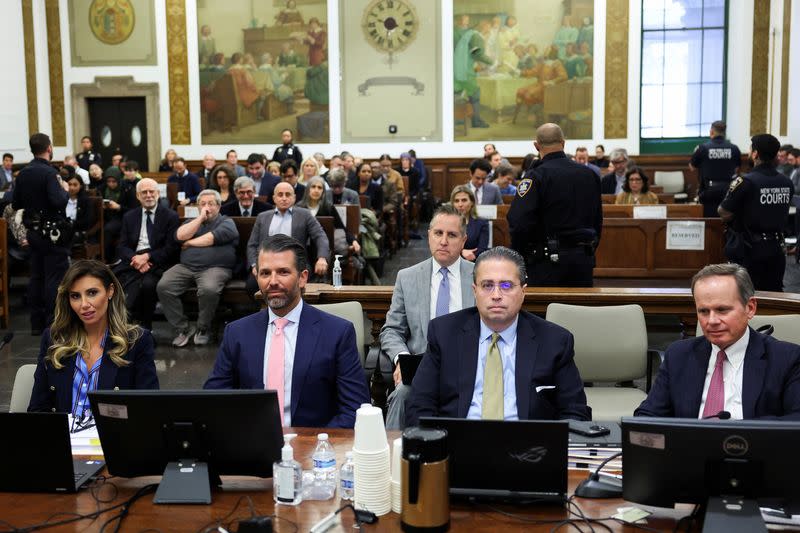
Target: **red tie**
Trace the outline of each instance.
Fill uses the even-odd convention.
[[[265,381],[266,385],[265,389],[276,390],[278,394],[280,416],[282,425],[284,424],[284,359],[285,345],[283,329],[288,322],[286,318],[276,318],[274,321],[275,329],[272,335],[269,349],[268,364]]]
[[[710,381],[705,404],[702,416],[703,418],[712,417],[724,409],[724,397],[723,364],[726,359],[726,354],[721,349],[718,353],[713,373]]]

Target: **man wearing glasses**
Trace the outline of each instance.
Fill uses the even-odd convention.
[[[622,192],[629,158],[626,150],[621,148],[613,150],[610,155],[611,166],[613,170],[602,178],[601,183],[601,194],[618,194]]]
[[[271,204],[255,199],[255,183],[250,177],[242,176],[235,180],[233,189],[238,201],[225,204],[221,209],[220,213],[227,216],[236,217],[255,217],[262,212],[267,211],[275,207]]]
[[[526,276],[524,259],[516,252],[504,247],[495,247],[478,256],[473,273],[473,290],[477,306],[432,319],[428,329],[428,348],[413,380],[412,391],[407,407],[407,425],[414,425],[424,416],[503,420],[562,419],[591,420],[591,410],[587,405],[582,381],[574,361],[573,336],[567,330],[522,310]]]

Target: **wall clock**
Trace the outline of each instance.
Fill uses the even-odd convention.
[[[406,0],[372,0],[363,11],[362,22],[362,28],[365,39],[373,48],[382,53],[387,53],[389,65],[393,64],[395,54],[405,49],[416,39],[419,28],[419,20],[414,7]]]

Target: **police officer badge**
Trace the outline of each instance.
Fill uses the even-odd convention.
[[[524,178],[519,184],[517,188],[517,192],[520,197],[524,197],[531,188],[532,186],[532,179],[528,178]]]
[[[738,177],[732,181],[729,188],[729,191],[733,191],[743,182],[743,178],[742,177]]]

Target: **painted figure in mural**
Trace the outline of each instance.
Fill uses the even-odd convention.
[[[462,96],[472,105],[473,111],[471,122],[472,128],[486,128],[490,126],[480,118],[480,91],[476,78],[476,66],[481,64],[490,66],[494,63],[485,53],[485,43],[482,35],[470,27],[470,19],[468,15],[460,15],[458,24],[454,29],[454,93]]]
[[[275,16],[276,21],[276,25],[302,25],[305,23],[301,13],[297,9],[295,0],[288,0],[286,3],[286,7]]]
[[[506,19],[506,23],[501,29],[498,36],[497,43],[499,55],[496,60],[499,71],[513,74],[517,74],[517,67],[519,59],[514,49],[518,42],[520,37],[520,32],[516,17],[510,16]]]
[[[289,74],[274,66],[274,59],[271,53],[264,53],[261,57],[261,63],[257,69],[268,74],[268,78],[272,86],[273,92],[276,98],[281,102],[287,103],[291,107],[293,100],[293,89],[285,82]]]
[[[256,115],[260,118],[265,98],[263,94],[258,88],[252,75],[243,63],[244,55],[236,51],[231,57],[231,65],[228,71],[234,80],[237,93],[239,100],[246,108],[250,108],[256,104]]]
[[[593,53],[593,23],[591,17],[585,17],[583,20],[583,25],[579,32],[577,43],[579,47],[586,43],[588,44],[588,50],[590,54]]]
[[[205,65],[211,63],[213,58],[217,52],[216,51],[216,46],[214,37],[211,35],[212,31],[210,25],[202,25],[200,32],[200,36],[198,46],[199,65]]]
[[[572,26],[572,24],[569,16],[564,16],[562,27],[557,32],[553,41],[558,50],[558,58],[563,59],[566,55],[566,48],[569,43],[575,44],[577,42],[579,35],[579,29]]]
[[[300,58],[296,52],[292,47],[291,42],[284,42],[281,47],[281,51],[278,58],[278,65],[282,67],[295,66],[300,65]]]
[[[302,38],[302,42],[306,43],[309,47],[308,56],[308,63],[311,67],[320,65],[326,59],[327,37],[327,33],[322,29],[320,21],[317,17],[312,17],[309,21],[309,32]]]
[[[549,47],[545,51],[545,59],[539,59],[535,68],[538,68],[537,80],[531,85],[518,89],[516,95],[516,100],[518,104],[524,104],[530,106],[544,103],[544,95],[545,87],[566,81],[569,77],[563,64],[558,58],[557,47],[554,45]]]

